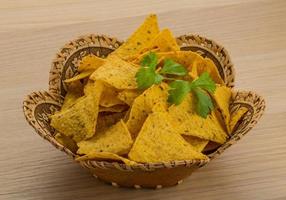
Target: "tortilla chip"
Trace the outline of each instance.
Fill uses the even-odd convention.
[[[161,102],[165,107],[165,111],[167,109],[168,87],[169,86],[165,83],[161,83],[160,85],[154,85],[149,88],[146,90],[139,96],[135,99],[132,105],[127,123],[126,123],[128,128],[131,133],[133,139],[136,138],[136,137],[148,115],[152,112],[152,109],[156,104]]]
[[[51,126],[64,135],[70,137],[75,141],[78,142],[82,140],[90,138],[94,135],[98,113],[98,109],[99,101],[103,87],[102,83],[97,82],[94,85],[92,93],[82,97],[78,99],[74,105],[67,109],[62,111],[58,112],[51,116]]]
[[[124,59],[128,59],[128,57],[132,57],[132,55],[135,55],[142,51],[142,49],[143,49],[149,46],[152,41],[156,36],[159,32],[159,29],[157,21],[157,16],[155,15],[149,15],[145,20],[141,26],[128,38],[126,42],[122,44],[119,48],[114,51],[113,54],[118,56]]]
[[[99,105],[103,107],[111,107],[117,105],[123,105],[126,104],[117,97],[118,95],[118,91],[115,90],[115,88],[111,87],[105,85],[104,88],[103,92],[102,93]]]
[[[163,162],[178,160],[208,159],[208,157],[194,150],[192,146],[185,141],[180,134],[177,133],[175,128],[172,125],[172,121],[169,117],[168,112],[157,112],[149,115],[136,139],[136,140],[128,155],[131,160],[138,162],[148,163]]]
[[[202,139],[197,137],[185,135],[182,135],[185,140],[198,152],[202,152],[204,148],[205,148],[209,141],[207,140]]]
[[[229,127],[230,133],[233,133],[234,130],[239,121],[242,117],[248,110],[246,107],[240,107],[239,109],[232,113],[231,114],[230,118]]]
[[[91,70],[86,70],[88,71],[84,71],[77,75],[69,79],[64,80],[65,83],[70,83],[74,81],[77,81],[88,77],[94,72]]]
[[[191,92],[190,94],[186,96],[182,103],[179,105],[172,105],[169,109],[169,113],[174,122],[178,128],[180,134],[193,136],[198,137],[202,139],[214,141],[218,143],[223,143],[226,141],[227,135],[223,128],[219,122],[216,116],[213,112],[208,115],[206,119],[199,116],[196,112],[195,105],[194,96]]]
[[[71,82],[68,86],[68,90],[66,96],[65,96],[63,104],[61,108],[63,110],[68,108],[72,106],[77,100],[79,98],[82,96],[83,96],[83,85],[79,82],[81,81],[73,81],[75,82]]]
[[[124,102],[129,105],[129,106],[133,104],[133,102],[135,99],[136,98],[142,93],[142,91],[136,90],[124,90],[120,92],[119,92],[117,97],[123,102]]]
[[[125,117],[126,112],[110,113],[105,113],[101,112],[103,113],[99,113],[97,121],[96,129],[96,133],[102,131],[103,131],[115,124],[121,119]]]
[[[108,107],[104,107],[100,106],[99,108],[99,112],[113,112],[117,113],[125,111],[129,108],[127,105],[114,105],[116,106]]]
[[[127,165],[131,166],[132,165],[136,165],[137,163],[121,156],[108,152],[90,152],[92,153],[76,158],[77,161],[91,160],[106,161],[121,161]]]
[[[229,125],[230,117],[229,106],[232,94],[231,89],[225,86],[221,86],[217,85],[215,92],[212,95],[217,105],[217,108],[224,122],[224,126],[226,127],[228,133],[230,133],[230,129]]]
[[[78,71],[80,72],[87,71],[91,71],[89,70],[93,71],[100,67],[100,66],[104,64],[105,60],[101,58],[94,55],[88,55],[84,57],[83,57],[78,67]]]
[[[89,154],[92,152],[108,152],[113,153],[119,155],[123,155],[128,153],[133,143],[133,141],[129,132],[125,124],[121,119],[119,122],[109,128],[105,131],[101,132],[97,132],[91,139],[84,141],[79,142],[78,144],[79,148],[77,152],[79,154]]]
[[[190,51],[173,51],[169,52],[157,53],[159,60],[160,58],[167,59],[165,58],[171,59],[176,62],[186,67],[192,66],[194,62],[194,61],[198,59],[203,60],[203,57],[202,57],[197,53]]]
[[[131,63],[129,63],[116,56],[109,56],[106,60],[105,64],[98,68],[90,77],[90,79],[95,80],[100,80],[108,84],[109,85],[118,89],[136,89],[137,85],[135,76],[139,68],[139,67]]]
[[[71,138],[59,133],[55,133],[57,134],[54,136],[57,141],[58,142],[63,145],[63,146],[67,148],[74,153],[77,151],[78,147],[75,141],[74,142]]]

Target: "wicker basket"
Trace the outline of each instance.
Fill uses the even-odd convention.
[[[60,144],[54,138],[54,130],[49,124],[49,115],[60,109],[66,92],[66,88],[63,80],[73,77],[77,74],[77,67],[81,58],[88,54],[93,54],[101,57],[105,57],[110,53],[120,46],[123,43],[114,38],[103,35],[96,35],[92,34],[81,37],[67,44],[60,50],[52,64],[49,81],[49,91],[42,91],[34,92],[27,96],[23,103],[23,109],[27,120],[40,136],[47,140],[54,146],[74,159],[75,155],[71,151]],[[80,161],[79,164],[90,171],[95,177],[106,182],[110,183],[114,186],[121,186],[139,188],[158,188],[180,184],[182,180],[190,175],[197,169],[207,164],[207,161],[199,160],[188,160],[146,164],[139,164],[131,167],[121,163],[102,161],[89,160],[85,161]],[[226,149],[239,140],[255,125],[262,115],[265,109],[265,103],[263,98],[252,92],[233,91],[232,100],[229,111],[234,112],[241,107],[247,107],[248,111],[236,127],[229,140],[208,154],[210,160],[220,155]],[[228,54],[224,48],[213,41],[197,35],[182,35],[176,39],[182,50],[190,50],[198,53],[213,60],[217,67],[220,74],[227,86],[234,87],[234,70]]]

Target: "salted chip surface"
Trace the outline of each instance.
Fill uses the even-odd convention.
[[[113,153],[119,155],[123,155],[128,153],[133,143],[133,141],[129,132],[125,124],[121,119],[119,122],[104,131],[100,132],[97,132],[91,139],[84,141],[79,142],[78,144],[79,148],[77,152],[79,154],[88,154],[94,151],[97,152],[108,152]]]
[[[68,108],[74,104],[77,100],[78,99],[82,96],[83,96],[83,86],[81,82],[79,81],[75,81],[68,84],[67,93],[64,99],[63,105],[62,105],[61,109],[63,110]]]
[[[124,105],[125,103],[118,98],[118,92],[115,88],[105,85],[101,96],[99,105],[105,107],[111,107],[117,105]]]
[[[65,147],[72,151],[74,154],[77,151],[78,147],[75,141],[74,142],[71,138],[59,133],[55,133],[57,134],[54,136],[57,141],[58,142],[64,146]]]
[[[142,92],[143,91],[135,90],[124,90],[120,92],[119,92],[117,96],[119,100],[120,99],[123,102],[129,105],[132,105],[134,101]]]
[[[159,106],[165,107],[165,111],[167,109],[168,87],[169,86],[165,83],[161,83],[160,85],[154,85],[147,89],[139,96],[135,99],[132,105],[129,115],[129,117],[126,124],[130,132],[131,132],[132,138],[136,138],[136,137],[148,115],[152,112],[152,108],[158,103],[162,104]]]
[[[210,140],[221,144],[225,142],[227,137],[227,134],[219,122],[219,121],[214,112],[210,113],[207,118],[203,118],[196,113],[195,106],[194,96],[191,92],[190,94],[188,94],[180,105],[174,105],[170,106],[168,110],[170,115],[170,116],[178,129],[179,133],[185,135],[189,135],[201,138],[201,139]]]
[[[93,72],[93,70],[86,70],[88,71],[84,71],[73,77],[69,79],[67,79],[63,82],[68,83],[69,83],[83,79],[89,77]]]
[[[149,15],[145,20],[133,34],[128,38],[126,42],[122,44],[119,48],[114,51],[113,54],[117,55],[122,58],[124,59],[128,59],[128,57],[132,57],[132,56],[137,54],[143,50],[141,49],[143,49],[149,46],[152,41],[156,36],[159,32],[159,28],[156,15]]]
[[[234,133],[233,132],[237,124],[242,117],[248,110],[246,107],[240,107],[240,108],[232,113],[231,113],[229,125],[230,133]]]
[[[224,122],[224,124],[229,134],[230,132],[229,122],[230,120],[230,115],[229,106],[232,94],[231,89],[225,86],[221,86],[217,85],[216,88],[215,92],[212,95],[217,105],[217,108]]]
[[[94,55],[88,55],[84,57],[83,57],[78,67],[78,71],[80,72],[87,71],[91,71],[89,70],[93,71],[95,70],[102,65],[105,61],[105,59],[99,57]]]
[[[92,152],[86,155],[82,156],[81,156],[75,159],[78,161],[90,160],[107,161],[121,161],[127,165],[131,166],[132,165],[136,165],[137,163],[126,158],[113,153],[107,152]]]
[[[186,135],[182,135],[185,140],[198,152],[202,152],[204,148],[205,148],[209,141],[207,140],[202,139],[197,137]]]
[[[62,111],[58,112],[51,116],[51,126],[53,127],[62,134],[66,136],[71,137],[74,141],[78,142],[82,140],[90,138],[94,135],[98,113],[99,104],[99,100],[102,92],[103,84],[99,82],[94,83],[93,92],[89,94],[78,99],[74,105],[67,109]]]
[[[208,157],[198,152],[187,142],[183,138],[176,130],[172,125],[172,122],[167,112],[157,112],[149,115],[136,139],[136,140],[128,155],[131,160],[138,162],[147,163],[164,162],[176,160],[181,160],[204,159],[208,159]]]
[[[114,55],[112,55],[107,58],[104,65],[103,65],[93,72],[93,73],[90,77],[90,79],[103,81],[109,85],[118,89],[136,89],[137,85],[135,76],[139,68],[137,65],[125,61],[119,57]]]

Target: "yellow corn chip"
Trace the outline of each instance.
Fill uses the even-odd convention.
[[[84,57],[83,57],[78,67],[78,71],[80,72],[87,71],[91,71],[89,70],[93,71],[97,69],[99,67],[104,64],[105,60],[101,58],[94,55],[88,55]]]
[[[77,161],[91,160],[106,161],[121,161],[127,165],[131,166],[132,165],[136,165],[137,163],[121,156],[108,152],[90,152],[92,153],[76,158]]]
[[[128,109],[128,106],[126,105],[117,105],[109,107],[104,107],[100,106],[99,108],[99,112],[116,112],[114,113],[122,112]]]
[[[145,20],[143,24],[128,38],[126,42],[122,44],[119,48],[114,51],[113,54],[117,55],[122,58],[124,59],[128,59],[128,57],[132,57],[132,56],[137,54],[143,50],[141,49],[143,49],[149,46],[152,41],[159,32],[159,29],[157,21],[157,16],[155,15],[149,15]]]
[[[103,107],[111,107],[117,105],[123,105],[126,104],[117,97],[118,95],[118,91],[114,90],[116,89],[105,85],[104,89],[102,93],[99,105]]]
[[[125,124],[121,119],[120,121],[106,130],[102,132],[97,132],[91,139],[84,141],[79,142],[78,145],[79,148],[77,152],[79,154],[89,154],[92,152],[108,152],[113,153],[119,155],[123,155],[128,153],[133,143],[131,136]]]
[[[230,104],[231,94],[231,89],[225,86],[221,86],[217,85],[216,89],[213,95],[212,95],[217,105],[218,110],[221,115],[224,122],[224,126],[226,127],[228,133],[230,133],[229,123],[230,119],[229,104]]]
[[[98,107],[99,101],[103,86],[100,82],[96,82],[93,88],[94,92],[78,99],[74,105],[67,109],[59,112],[51,116],[51,126],[53,127],[62,134],[66,136],[71,137],[74,141],[78,142],[82,140],[90,138],[94,135],[98,113]]]
[[[149,115],[136,139],[136,140],[128,155],[129,158],[137,162],[149,163],[160,162],[164,162],[176,160],[183,160],[204,159],[208,159],[208,157],[194,150],[194,148],[183,139],[181,135],[177,133],[175,128],[172,126],[172,122],[167,112],[157,112]]]
[[[104,65],[103,65],[96,70],[90,77],[90,79],[95,80],[100,80],[108,84],[109,85],[118,89],[136,89],[137,87],[135,76],[139,68],[135,65],[131,63],[129,63],[116,56],[109,56],[106,60]]]
[[[168,85],[164,83],[163,83],[159,85],[154,85],[149,88],[146,90],[139,96],[135,99],[132,105],[127,123],[126,123],[128,128],[131,133],[133,139],[136,138],[137,134],[141,128],[144,122],[148,115],[148,114],[152,112],[152,109],[156,104],[161,102],[165,107],[166,110],[167,108],[168,89]]]
[[[231,114],[229,125],[230,133],[234,133],[233,132],[238,122],[242,117],[248,110],[246,107],[240,107],[240,108]]]
[[[203,152],[201,151],[205,148],[209,141],[207,140],[202,139],[197,137],[185,135],[182,135],[185,140],[198,152]]]
[[[179,130],[180,134],[193,136],[198,137],[202,139],[214,141],[218,143],[223,143],[226,141],[227,135],[223,128],[219,122],[216,116],[213,112],[207,116],[207,119],[203,118],[196,113],[195,106],[194,98],[192,93],[188,94],[180,105],[174,105],[170,106],[169,111],[171,117]]]
[[[55,138],[57,141],[58,142],[63,145],[63,146],[67,148],[74,153],[76,152],[78,148],[76,143],[71,138],[59,133],[56,133]]]
[[[119,92],[117,97],[123,102],[124,102],[129,105],[132,105],[134,100],[136,99],[134,98],[137,98],[142,92],[138,90],[124,90],[120,92]]]
[[[125,117],[126,112],[120,112],[116,113],[99,113],[96,126],[96,133],[102,131],[103,131],[115,124],[121,119]]]
[[[94,72],[91,70],[86,70],[88,71],[84,71],[77,75],[69,79],[67,79],[63,82],[68,83],[75,81],[77,81],[88,77]]]
[[[81,81],[73,81],[75,82],[71,82],[68,86],[68,90],[66,96],[65,96],[63,104],[61,108],[63,110],[68,108],[74,104],[77,100],[79,98],[82,96],[83,96],[83,85],[79,82]]]

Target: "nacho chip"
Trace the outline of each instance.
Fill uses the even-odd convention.
[[[93,71],[100,67],[100,66],[104,64],[105,60],[101,58],[94,55],[88,55],[84,57],[83,57],[78,67],[78,71],[80,72],[87,71],[91,71],[89,70]]]
[[[128,107],[127,105],[114,105],[116,106],[107,107],[99,106],[99,112],[113,112],[117,113],[125,111],[129,108]]]
[[[229,125],[230,117],[229,106],[232,93],[231,94],[231,89],[225,86],[221,86],[217,85],[216,89],[213,95],[212,95],[217,105],[218,110],[224,122],[224,126],[226,127],[228,133],[230,133],[230,129]]]
[[[108,152],[90,152],[92,153],[76,158],[76,161],[92,160],[105,161],[121,161],[127,165],[132,166],[132,165],[136,165],[137,163],[121,156]]]
[[[104,65],[103,65],[96,70],[90,77],[90,79],[95,80],[100,80],[108,84],[109,85],[118,89],[136,89],[137,85],[135,76],[139,68],[135,65],[131,63],[129,63],[116,56],[109,56],[106,60]]]
[[[167,112],[157,112],[149,115],[136,139],[136,140],[128,155],[129,158],[137,162],[150,163],[160,162],[164,162],[176,160],[183,160],[204,159],[208,159],[208,157],[194,150],[194,148],[183,139],[181,135],[177,133],[175,128],[172,126],[172,122]]]
[[[95,82],[92,93],[82,97],[76,101],[76,103],[68,109],[58,112],[51,116],[51,126],[64,135],[70,137],[75,141],[78,142],[82,140],[90,138],[94,135],[98,113],[98,107],[99,101],[103,86],[101,82]]]
[[[159,85],[154,85],[149,88],[146,90],[139,96],[135,99],[132,105],[127,123],[126,123],[128,128],[131,133],[133,139],[136,138],[136,137],[148,115],[152,112],[152,109],[156,104],[161,102],[164,106],[166,111],[167,107],[168,90],[168,86],[166,83],[162,83]]]
[[[101,112],[103,113],[99,113],[96,126],[96,133],[102,131],[103,131],[115,124],[121,119],[125,117],[126,112],[110,113],[105,113]]]
[[[193,136],[198,137],[202,139],[214,141],[218,143],[223,143],[226,141],[227,135],[223,128],[219,122],[216,116],[213,112],[208,115],[206,119],[201,117],[196,113],[195,106],[194,96],[191,92],[190,94],[186,96],[182,103],[179,105],[174,105],[170,106],[168,111],[170,115],[177,127],[180,134]]]
[[[68,108],[72,106],[77,100],[79,98],[82,96],[83,96],[83,85],[79,82],[81,81],[73,81],[75,82],[71,82],[68,86],[68,90],[66,96],[65,96],[63,104],[61,108],[63,110]]]
[[[57,141],[58,142],[63,145],[63,146],[67,148],[74,153],[77,151],[78,147],[75,141],[74,142],[71,138],[59,133],[55,133],[57,134],[54,136]]]
[[[231,114],[230,118],[229,127],[230,133],[234,133],[233,132],[237,124],[242,117],[248,110],[246,107],[240,107],[239,109],[232,113]]]
[[[205,148],[209,141],[207,140],[202,139],[197,137],[185,135],[182,135],[185,140],[198,152],[202,152],[204,148]]]
[[[111,107],[117,105],[123,105],[126,104],[117,97],[118,95],[118,91],[114,90],[116,89],[105,85],[104,88],[104,89],[102,93],[99,105],[103,107]]]
[[[120,121],[106,130],[102,132],[97,132],[91,139],[84,141],[79,142],[78,145],[79,148],[77,152],[79,154],[89,154],[92,152],[108,152],[113,153],[119,155],[123,155],[128,153],[133,143],[133,141],[129,132],[125,124],[121,119]]]
[[[124,59],[128,59],[128,57],[132,57],[132,55],[135,55],[142,51],[142,49],[143,49],[149,46],[152,41],[156,36],[159,32],[159,29],[157,21],[157,16],[155,15],[149,15],[145,20],[141,26],[128,38],[126,42],[122,44],[119,48],[114,51],[113,54],[118,56]]]
[[[129,105],[132,105],[134,100],[136,99],[134,98],[137,98],[142,92],[138,90],[124,90],[120,92],[119,92],[117,96],[119,100],[120,99],[123,103],[124,102]]]
[[[74,81],[77,81],[88,77],[94,72],[91,70],[86,70],[88,71],[84,71],[73,77],[69,79],[67,79],[63,82],[67,83],[70,83]]]

